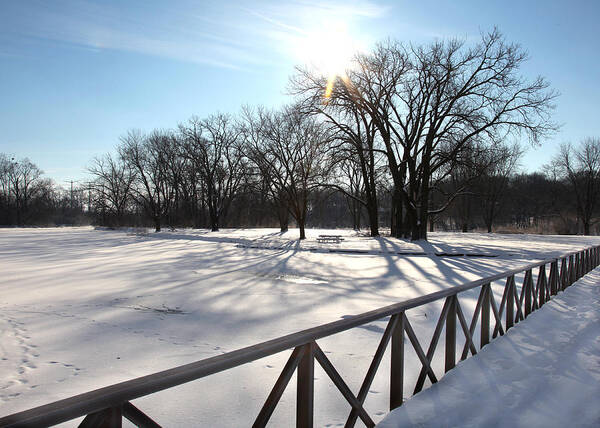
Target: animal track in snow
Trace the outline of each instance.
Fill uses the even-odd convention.
[[[66,371],[67,377],[62,377],[57,380],[57,382],[62,382],[66,381],[68,377],[78,376],[83,369],[78,367],[73,364],[65,363],[53,360],[46,363],[55,366],[55,367]]]
[[[6,368],[2,370],[13,374],[4,378],[0,385],[0,401],[7,401],[22,394],[21,393],[9,391],[12,387],[28,384],[27,373],[38,367],[34,361],[40,355],[36,350],[36,346],[31,344],[31,337],[28,332],[23,323],[11,317],[5,315],[0,318],[0,353],[2,357],[0,360],[0,364]]]

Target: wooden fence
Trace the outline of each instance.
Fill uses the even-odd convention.
[[[544,261],[371,311],[210,358],[109,386],[0,418],[0,427],[19,427],[48,426],[85,416],[80,427],[121,427],[123,417],[141,427],[159,427],[157,423],[130,402],[134,399],[236,367],[286,350],[294,349],[254,422],[253,427],[262,427],[267,424],[293,374],[297,371],[296,427],[313,427],[315,360],[321,366],[352,408],[345,426],[353,427],[359,417],[368,428],[376,425],[363,405],[387,347],[391,341],[390,410],[402,405],[404,393],[404,362],[405,358],[404,339],[406,334],[422,366],[412,394],[421,391],[427,378],[434,384],[439,379],[431,364],[445,324],[445,372],[456,366],[457,356],[463,360],[509,329],[588,272],[600,264],[600,245],[554,259]],[[354,394],[317,343],[317,340],[387,317],[389,321],[374,355],[358,393]],[[440,315],[427,350],[421,345],[405,312],[409,310],[445,298]],[[475,289],[481,289],[470,324],[465,317],[458,298],[459,293]],[[492,292],[491,283],[501,280],[505,284],[499,306]],[[457,329],[465,336],[464,346],[457,355]],[[524,274],[520,293],[516,285],[515,275]],[[478,324],[480,331],[478,348],[474,339]]]

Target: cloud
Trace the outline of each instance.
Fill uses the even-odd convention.
[[[351,2],[299,0],[288,2],[269,1],[255,2],[250,10],[244,3],[213,3],[184,1],[176,3],[144,3],[143,7],[120,3],[116,6],[108,3],[77,0],[57,0],[52,2],[36,1],[23,1],[10,6],[11,10],[0,21],[1,32],[12,34],[14,39],[27,38],[85,47],[95,50],[115,50],[154,56],[230,69],[247,70],[278,65],[282,55],[289,61],[294,58],[289,52],[295,38],[306,36],[316,24],[315,17],[325,19],[332,17],[351,21],[378,17],[385,13],[385,9],[368,0]]]
[[[348,17],[379,18],[390,8],[382,6],[371,1],[326,1],[304,0],[299,0],[295,2],[298,7],[304,7],[310,11],[321,10],[325,13],[340,15]]]

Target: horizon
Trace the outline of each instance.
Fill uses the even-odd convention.
[[[456,36],[469,42],[497,26],[508,42],[519,43],[530,55],[520,74],[528,80],[542,74],[560,94],[553,119],[563,127],[537,149],[522,141],[527,151],[520,162],[522,172],[537,172],[552,158],[561,142],[579,143],[584,137],[600,135],[592,103],[600,94],[595,75],[599,62],[591,53],[596,49],[592,23],[600,8],[593,2],[543,2],[526,4],[501,2],[454,4],[428,2],[417,5],[406,2],[359,1],[344,3],[337,1],[295,1],[284,5],[270,1],[255,2],[251,10],[238,1],[229,3],[179,1],[175,6],[150,1],[142,11],[130,4],[65,0],[50,5],[35,0],[0,5],[0,61],[5,77],[0,84],[4,100],[0,108],[0,126],[5,132],[0,140],[0,152],[16,158],[28,158],[60,185],[89,177],[85,170],[94,157],[114,151],[120,136],[133,128],[148,132],[156,128],[170,129],[194,115],[204,117],[215,112],[236,113],[245,104],[274,108],[292,100],[284,92],[295,65],[328,61],[328,51],[321,41],[341,34],[340,39],[354,50],[366,51],[385,37],[419,45]],[[334,48],[340,62],[347,53]]]

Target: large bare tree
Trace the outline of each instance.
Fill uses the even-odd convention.
[[[315,88],[330,99],[338,98],[349,101],[371,119],[379,134],[396,193],[401,199],[404,219],[402,227],[397,228],[396,236],[426,240],[428,216],[445,208],[454,195],[448,195],[447,201],[438,207],[431,207],[430,202],[432,177],[454,160],[464,147],[470,144],[499,143],[512,134],[524,132],[534,144],[557,128],[550,120],[553,99],[558,95],[541,76],[527,82],[518,72],[528,56],[518,45],[507,43],[498,31],[483,34],[480,42],[470,47],[460,40],[441,41],[425,46],[407,46],[391,41],[380,44],[370,53],[357,56],[354,66],[346,76],[337,78],[333,85],[325,79],[302,70],[292,84],[295,94],[305,94],[315,99]]]
[[[348,178],[348,174],[337,175],[333,174],[330,177],[338,179],[328,183],[323,183],[325,187],[335,188],[352,200],[353,211],[355,216],[358,209],[357,204],[365,207],[368,217],[371,236],[379,236],[379,221],[377,188],[382,156],[378,146],[377,129],[371,117],[354,103],[354,99],[347,93],[338,92],[334,97],[328,96],[324,97],[323,90],[323,85],[328,85],[324,92],[328,94],[327,87],[331,88],[331,80],[325,81],[317,71],[299,70],[299,74],[291,79],[291,92],[301,95],[302,102],[301,107],[307,113],[324,117],[335,131],[336,143],[330,147],[332,157],[336,163],[341,162],[343,172],[350,172],[348,168],[360,174],[352,183],[348,181],[340,183],[342,175]],[[352,184],[361,181],[361,190],[358,194]]]

